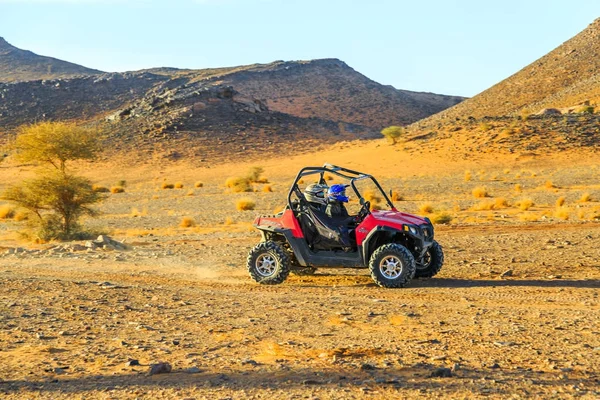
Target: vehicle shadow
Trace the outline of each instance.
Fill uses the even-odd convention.
[[[559,288],[600,288],[600,280],[595,279],[587,280],[579,280],[557,279],[552,280],[534,279],[493,279],[481,280],[442,278],[434,278],[430,279],[416,279],[410,282],[409,287],[427,288],[459,288],[482,287],[536,287]]]
[[[137,388],[149,390],[177,389],[180,396],[187,390],[198,391],[215,389],[244,390],[250,389],[265,390],[304,390],[312,392],[319,390],[327,391],[345,389],[352,389],[363,392],[372,391],[387,391],[404,393],[408,390],[423,391],[443,391],[444,395],[463,394],[467,391],[477,396],[489,394],[490,388],[496,395],[505,396],[511,393],[518,393],[517,386],[526,386],[525,390],[536,392],[540,395],[547,394],[559,387],[563,389],[578,385],[593,386],[598,383],[593,379],[578,373],[559,376],[558,372],[538,372],[525,369],[472,369],[461,366],[459,370],[444,378],[433,377],[438,366],[420,362],[411,367],[400,368],[354,367],[335,365],[329,368],[288,368],[284,370],[274,370],[275,366],[257,365],[254,370],[220,371],[209,371],[191,374],[175,370],[171,373],[152,376],[148,376],[141,371],[119,375],[97,375],[72,378],[66,377],[51,377],[45,380],[22,380],[0,381],[0,394],[21,396],[34,393],[47,396],[51,393],[75,395],[89,392],[110,391],[117,395],[121,391]],[[535,382],[534,386],[526,384],[525,379]],[[490,383],[481,383],[482,379]]]

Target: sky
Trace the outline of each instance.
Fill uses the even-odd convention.
[[[0,35],[17,47],[105,71],[123,71],[164,66],[195,69],[265,63],[277,60],[304,60],[322,58],[339,58],[357,71],[378,82],[401,89],[454,95],[473,96],[518,71],[575,35],[600,16],[600,0],[579,0],[571,5],[563,0],[504,0],[500,1],[446,0],[411,1],[395,0],[120,0],[0,0]]]

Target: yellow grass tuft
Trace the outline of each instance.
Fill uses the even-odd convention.
[[[391,195],[391,199],[393,202],[397,201],[401,201],[403,200],[403,196],[397,191],[393,190]]]
[[[548,189],[553,189],[557,187],[550,181],[546,181],[544,185],[545,188]]]
[[[15,215],[15,208],[9,204],[5,204],[5,205],[0,206],[0,219],[10,219],[14,217]]]
[[[486,188],[484,187],[477,187],[472,190],[472,193],[475,198],[482,198],[489,197],[489,194]]]
[[[440,224],[448,224],[452,221],[453,217],[448,213],[444,211],[443,211],[436,213],[430,217],[430,219],[433,223]]]
[[[433,213],[434,210],[432,204],[430,203],[424,203],[420,205],[418,209],[421,214],[429,214]]]
[[[29,219],[29,213],[21,211],[17,211],[14,215],[13,219],[18,222]]]
[[[179,225],[180,227],[185,228],[193,227],[196,225],[194,219],[189,217],[183,217]]]
[[[494,201],[488,200],[484,200],[477,204],[476,204],[472,207],[473,211],[481,211],[492,210],[496,207]]]
[[[362,195],[365,200],[371,202],[371,204],[377,204],[381,202],[382,201],[382,197],[381,197],[373,191],[371,190],[366,190]]]
[[[592,199],[590,194],[588,193],[584,193],[579,200],[579,201],[583,203],[584,202],[590,202]]]
[[[171,183],[164,182],[161,187],[163,189],[174,189],[175,185]]]
[[[522,185],[520,184],[515,184],[514,188],[516,193],[521,193],[523,189],[522,190]]]
[[[226,179],[225,184],[226,187],[234,192],[248,192],[252,191],[252,187],[248,178],[240,177],[230,177]]]
[[[232,225],[234,223],[233,219],[229,216],[227,216],[224,222],[224,225]]]
[[[334,177],[332,175],[326,174],[325,176],[324,174],[324,178],[326,181],[330,181],[334,180]]]
[[[555,217],[562,220],[568,220],[570,216],[570,209],[569,209],[566,207],[559,207],[555,210],[554,215]]]
[[[531,212],[527,212],[519,215],[519,220],[523,221],[524,222],[534,222],[539,221],[540,216],[535,213]]]
[[[262,189],[263,192],[273,192],[272,186],[268,184],[266,185],[264,185]]]
[[[134,207],[134,208],[131,209],[131,214],[130,212],[131,217],[138,217],[145,216],[149,213],[148,212],[147,208],[145,208],[141,211]]]
[[[94,192],[101,193],[106,193],[110,191],[108,188],[103,186],[94,184],[93,186],[92,184],[92,189]]]
[[[522,199],[516,202],[515,204],[520,210],[525,211],[529,210],[534,204],[534,203],[531,199],[525,198],[527,199]]]
[[[204,183],[199,181],[197,181],[194,186],[196,187],[194,188],[202,188],[204,185]]]
[[[252,199],[248,198],[243,198],[236,201],[236,208],[239,212],[240,211],[254,210],[255,206],[255,203]]]
[[[472,177],[472,175],[470,171],[465,171],[464,177],[464,181],[469,182],[467,181],[471,181]]]
[[[190,189],[186,194],[186,196],[194,196],[195,194],[195,193],[193,189]]]
[[[565,198],[566,197],[562,196],[558,198],[556,202],[556,206],[559,207],[563,206],[565,203]]]
[[[114,186],[110,188],[110,192],[114,194],[121,193],[125,192],[125,189],[121,186]]]
[[[509,206],[508,201],[504,198],[496,198],[494,202],[495,209],[499,209],[508,207]]]
[[[174,183],[176,184],[174,185],[176,189],[182,189],[184,186],[185,185],[181,182],[176,182],[178,183]]]

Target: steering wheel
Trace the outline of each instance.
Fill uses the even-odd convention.
[[[365,201],[363,204],[356,217],[356,221],[359,223],[363,221],[370,213],[370,201]]]

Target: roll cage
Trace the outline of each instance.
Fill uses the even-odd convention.
[[[376,179],[373,176],[334,165],[326,163],[321,167],[305,167],[300,170],[295,179],[289,191],[287,199],[289,208],[292,209],[292,194],[296,194],[301,200],[306,201],[304,195],[298,186],[298,182],[304,177],[312,175],[319,175],[319,184],[327,185],[325,177],[325,173],[329,173],[336,176],[350,180],[350,186],[360,200],[361,204],[365,201],[354,183],[357,181],[367,179],[371,179],[389,206],[392,211],[397,211],[392,202]]]

